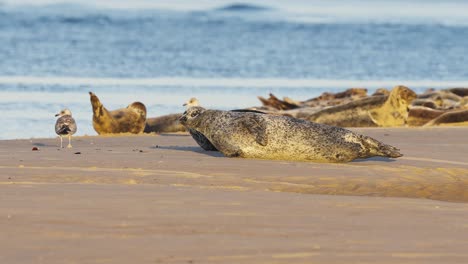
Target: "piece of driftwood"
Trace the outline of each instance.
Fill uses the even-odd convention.
[[[344,104],[367,97],[367,89],[363,88],[351,88],[341,92],[335,93],[323,92],[320,96],[301,102],[301,106],[316,107],[336,106]]]
[[[271,108],[278,110],[287,110],[296,109],[302,107],[319,107],[334,106],[344,104],[367,96],[367,89],[361,88],[351,88],[341,92],[336,93],[332,93],[324,92],[319,96],[302,102],[296,101],[290,98],[286,97],[282,100],[270,93],[270,97],[266,99],[260,96],[258,98],[262,103],[264,107]]]
[[[258,98],[262,103],[263,105],[267,107],[271,107],[275,109],[282,110],[294,109],[299,107],[299,105],[293,104],[289,102],[284,101],[279,99],[271,93],[268,95],[271,96],[267,99],[264,98],[260,96],[258,96]]]

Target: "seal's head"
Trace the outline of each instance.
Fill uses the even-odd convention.
[[[134,102],[126,107],[129,109],[131,109],[137,113],[141,118],[146,119],[146,116],[147,112],[146,108],[144,104],[140,102]]]
[[[56,117],[68,115],[71,116],[72,114],[70,110],[68,109],[64,109],[62,110],[54,116],[56,116]]]
[[[195,106],[188,108],[179,119],[180,123],[185,126],[190,128],[195,127],[198,125],[201,119],[201,114],[206,111],[203,107]]]

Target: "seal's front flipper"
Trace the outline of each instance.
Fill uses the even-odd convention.
[[[200,147],[207,151],[218,151],[216,147],[201,133],[193,129],[188,128],[189,132],[193,138],[197,143]]]
[[[257,143],[263,146],[266,146],[268,142],[268,138],[266,132],[266,123],[265,121],[260,114],[253,114],[255,115],[251,115],[244,117],[246,118],[242,120],[242,123],[249,132],[254,135]]]

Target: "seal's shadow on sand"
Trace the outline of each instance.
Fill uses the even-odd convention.
[[[200,147],[196,146],[152,146],[151,149],[162,149],[169,150],[186,151],[190,151],[203,154],[214,157],[225,157],[221,152],[217,151],[208,151],[204,150]],[[396,159],[385,157],[370,157],[372,158],[361,159],[357,159],[350,162],[348,163],[376,162],[384,162],[389,163],[394,162],[397,160]]]
[[[396,161],[396,159],[387,157],[383,157],[377,156],[378,157],[373,157],[362,159],[357,159],[350,162],[350,163],[354,163],[371,162],[382,162],[391,163]]]
[[[208,151],[204,150],[200,147],[194,146],[152,146],[151,149],[161,149],[170,150],[185,151],[189,151],[203,154],[214,157],[225,157],[221,152],[217,151]]]

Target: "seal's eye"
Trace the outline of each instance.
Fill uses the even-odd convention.
[[[191,113],[190,116],[193,117],[197,116],[199,113],[198,111]]]

